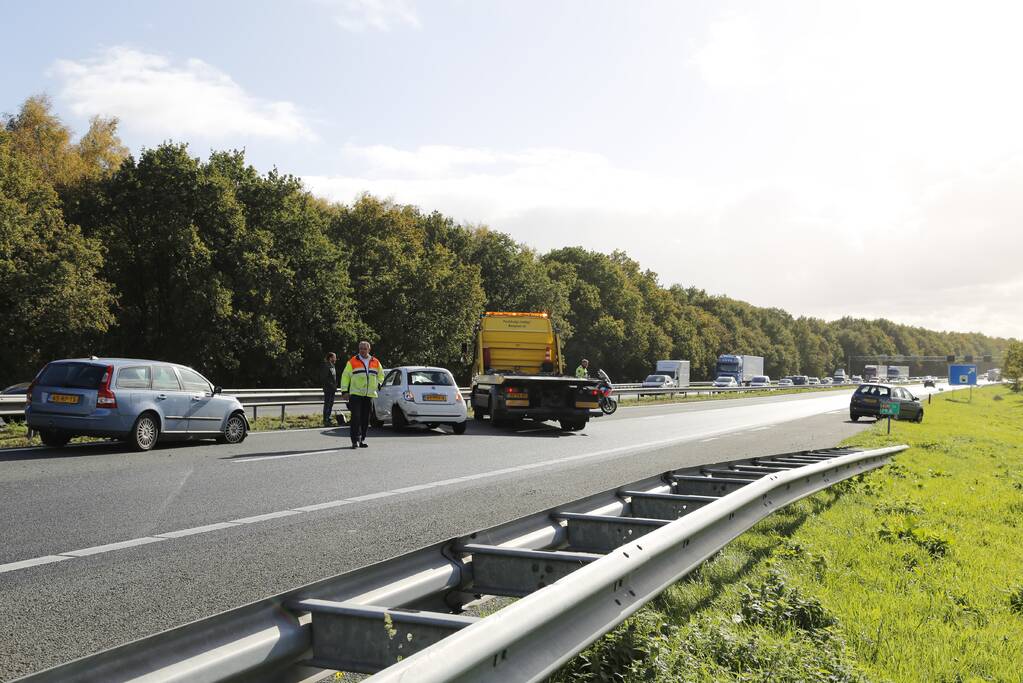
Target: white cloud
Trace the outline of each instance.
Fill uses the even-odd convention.
[[[1015,262],[1023,251],[1023,232],[1015,228],[1023,216],[1023,194],[1012,190],[1023,185],[1023,157],[929,184],[913,195],[872,186],[835,186],[793,175],[712,185],[698,179],[621,168],[600,154],[552,148],[505,151],[436,145],[407,150],[381,145],[361,147],[348,144],[343,150],[347,161],[360,167],[358,175],[304,177],[313,193],[347,203],[363,192],[441,211],[465,222],[483,222],[543,250],[576,243],[602,252],[620,248],[662,276],[662,282],[697,286],[763,305],[784,307],[795,315],[883,317],[936,329],[972,329],[1023,338],[1023,282]]]
[[[421,25],[418,15],[413,6],[406,0],[320,0],[320,3],[331,8],[334,20],[343,29],[355,32],[364,32],[368,30],[389,31],[397,25],[403,25],[418,29]]]
[[[94,59],[57,61],[50,72],[60,80],[60,96],[78,116],[111,115],[119,117],[125,128],[164,137],[195,137],[214,139],[235,136],[252,136],[288,140],[315,139],[314,133],[296,106],[289,101],[267,101],[250,95],[226,73],[198,59],[189,59],[177,65],[163,56],[115,46]]]

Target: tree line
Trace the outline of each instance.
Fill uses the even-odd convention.
[[[259,173],[240,151],[213,151],[205,161],[191,155],[186,145],[167,141],[132,157],[117,136],[117,120],[96,117],[80,139],[55,116],[47,98],[31,97],[0,128],[0,385],[30,378],[48,359],[94,355],[158,358],[192,365],[226,387],[310,384],[326,350],[349,353],[365,337],[385,364],[427,363],[449,367],[464,381],[468,370],[460,353],[483,310],[548,311],[561,328],[570,364],[585,356],[617,379],[643,378],[660,358],[690,359],[694,379],[710,378],[719,353],[763,355],[768,375],[828,375],[852,356],[870,354],[1004,354],[1011,340],[974,333],[938,332],[881,320],[845,318],[830,322],[706,293],[696,287],[668,286],[621,250],[606,254],[575,246],[540,253],[487,226],[461,224],[442,214],[365,195],[348,204],[328,202],[307,192],[298,178],[278,171]]]

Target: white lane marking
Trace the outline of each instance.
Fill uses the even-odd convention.
[[[716,440],[741,429],[742,425],[733,425],[721,429],[595,451],[548,461],[532,463],[416,485],[399,489],[366,494],[346,499],[330,501],[219,523],[223,529],[244,524],[252,524],[288,516],[404,494],[428,488],[437,488],[542,467],[548,467],[588,459],[641,451],[665,446],[697,441],[702,443]],[[62,558],[81,557],[191,535],[179,532],[167,532],[156,537],[146,537],[59,554]],[[45,556],[0,566],[0,570],[11,571],[60,560],[47,559],[55,556]],[[183,532],[200,529],[213,531],[218,523],[181,531]],[[292,457],[303,454],[292,454],[288,456],[268,456],[269,458]],[[332,451],[317,451],[306,454],[324,453]]]
[[[772,428],[776,425],[767,425],[765,426],[764,426],[753,428],[747,431],[753,432],[767,430]]]
[[[334,453],[338,453],[341,449],[330,449],[304,452],[276,455],[256,456],[245,458],[240,458],[231,460],[232,463],[241,463],[288,458],[301,457],[312,455],[317,455]]]
[[[168,540],[167,538],[161,537],[143,537],[134,539],[91,547],[83,549],[65,552],[59,554],[71,557],[84,557],[137,546]]]
[[[210,532],[232,527],[239,525],[234,522],[223,522],[211,524],[158,534],[154,535],[159,538],[179,538],[192,535]]]
[[[348,429],[349,425],[345,425],[341,426],[308,428],[283,429],[254,431],[249,432],[249,436],[283,434],[292,434],[300,432],[309,432],[314,431],[323,432],[327,432],[339,429]]]
[[[19,570],[20,569],[72,559],[70,556],[62,555],[49,555],[26,560],[9,563],[0,565],[0,573]]]
[[[301,514],[300,511],[292,509],[278,511],[232,520],[229,522],[233,525],[250,524],[292,515]]]
[[[343,499],[342,500],[326,501],[328,502],[293,508],[296,510],[303,512],[309,512],[331,508],[349,504],[353,501]]]
[[[657,415],[654,415],[641,417],[636,419],[645,420],[662,419],[669,416],[669,414],[661,414]]]

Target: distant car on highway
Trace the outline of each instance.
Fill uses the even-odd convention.
[[[668,375],[656,374],[650,374],[642,382],[641,387],[645,389],[665,389],[674,387],[675,385],[674,381]]]
[[[785,377],[778,381],[778,387],[790,387],[794,386],[793,380],[789,377]]]
[[[452,374],[447,369],[427,366],[404,366],[388,370],[377,396],[373,401],[370,421],[373,426],[380,427],[386,422],[398,431],[412,424],[424,425],[432,429],[444,424],[450,424],[455,434],[464,434],[467,426],[467,412],[465,400],[458,389]]]
[[[715,379],[713,383],[713,387],[718,388],[724,388],[737,387],[738,384],[735,378],[730,376],[722,376]]]
[[[851,397],[850,404],[850,419],[855,422],[861,417],[867,416],[880,417],[880,405],[882,401],[896,402],[900,404],[898,420],[923,421],[924,410],[918,399],[905,388],[892,386],[888,384],[869,383],[860,385]]]
[[[824,377],[819,379],[819,381],[821,385],[830,385],[834,382],[833,381],[831,377]]]
[[[758,388],[769,387],[771,386],[770,377],[765,375],[757,375],[752,378],[750,383],[750,387]]]
[[[807,384],[810,385],[820,385],[821,381],[818,377],[808,377],[807,380]]]
[[[794,386],[805,386],[809,384],[809,378],[804,375],[795,375],[790,377]]]
[[[932,377],[926,377],[923,381],[923,385],[925,388],[930,387],[932,388],[935,387],[935,379]]]
[[[236,397],[222,395],[222,390],[193,369],[182,365],[151,360],[94,358],[51,361],[39,372],[27,391],[25,412],[28,426],[39,433],[44,444],[53,447],[63,447],[74,436],[96,436],[123,440],[139,451],[151,450],[161,440],[214,438],[224,443],[239,443],[245,439],[249,426],[244,409]]]
[[[853,375],[851,378],[851,382],[854,383],[862,383],[863,381],[863,377],[859,375]]]

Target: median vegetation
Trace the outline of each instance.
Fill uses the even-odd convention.
[[[557,682],[598,681],[1019,681],[1023,649],[1023,559],[1018,547],[1023,510],[1023,396],[1000,386],[973,391],[934,396],[923,424],[895,423],[888,437],[881,423],[846,442],[865,448],[904,443],[911,445],[892,464],[796,503],[760,523],[552,677]]]

